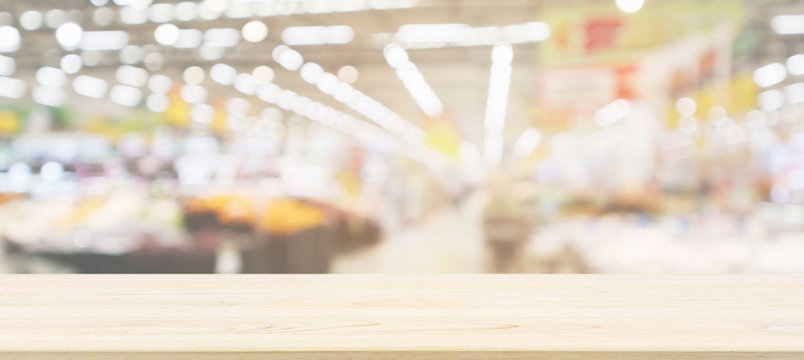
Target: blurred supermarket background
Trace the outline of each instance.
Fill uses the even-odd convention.
[[[0,9],[0,272],[31,273],[520,273],[804,273],[804,0],[341,0],[5,0]]]

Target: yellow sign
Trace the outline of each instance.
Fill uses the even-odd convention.
[[[563,4],[542,11],[542,18],[551,26],[552,34],[540,49],[541,59],[545,65],[559,65],[563,66],[593,63],[615,63],[623,59],[667,43],[693,35],[711,32],[724,22],[730,22],[740,29],[745,21],[745,13],[743,5],[737,1],[717,1],[647,2],[644,8],[634,14],[625,14],[616,8],[613,1],[593,4],[568,6]]]
[[[0,133],[5,134],[11,134],[16,133],[20,130],[21,126],[21,121],[19,116],[16,111],[6,110],[0,110]]]
[[[189,125],[190,119],[190,104],[182,100],[177,91],[174,91],[169,95],[170,101],[168,108],[164,114],[169,124],[176,126],[185,126]]]

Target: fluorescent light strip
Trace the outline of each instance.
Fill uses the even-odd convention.
[[[126,85],[115,85],[110,91],[110,100],[115,103],[126,106],[133,107],[139,105],[142,99],[142,93],[138,88]]]
[[[384,48],[384,54],[388,63],[396,70],[397,75],[403,83],[409,93],[420,108],[430,117],[437,117],[442,115],[443,111],[443,104],[426,81],[413,62],[410,61],[407,53],[399,44],[390,44]]]
[[[47,86],[54,87],[60,87],[64,85],[67,80],[67,76],[65,72],[59,68],[48,66],[44,66],[37,69],[35,75],[36,81],[40,84]]]
[[[26,88],[26,83],[22,80],[17,79],[13,78],[5,77],[0,76],[0,97],[4,97],[8,98],[17,99],[21,98],[25,94]]]
[[[253,16],[261,17],[276,16],[288,16],[308,13],[313,14],[320,14],[413,8],[419,6],[420,0],[369,1],[363,0],[303,0],[297,1],[275,0],[232,0],[228,4],[224,1],[205,1],[195,2],[185,1],[176,6],[174,10],[176,18],[182,21],[189,21],[188,16],[182,15],[188,7],[194,10],[193,18],[210,21],[215,20],[224,15],[230,18],[245,18]],[[151,14],[152,8],[165,5],[159,2],[142,9],[133,7],[126,4],[119,10],[119,16],[125,24],[140,24],[147,21],[156,22],[166,22],[167,16]]]
[[[264,102],[276,105],[283,109],[291,112],[358,138],[377,147],[384,148],[387,152],[394,145],[395,139],[377,127],[321,103],[299,95],[291,90],[283,89],[272,83],[260,85],[257,91],[257,97]]]
[[[374,99],[353,87],[349,84],[340,80],[332,73],[321,71],[316,77],[315,85],[320,90],[384,128],[393,134],[398,136],[410,143],[420,143],[424,141],[425,133],[422,129],[410,123],[394,112]],[[292,57],[294,61],[286,61],[285,57],[286,53],[297,54],[299,53],[285,45],[279,45],[272,52],[274,59],[288,70],[297,70],[303,66],[297,61],[302,59],[300,55]]]
[[[771,29],[778,34],[785,35],[804,34],[804,15],[780,15],[774,16],[771,20]]]
[[[83,50],[116,50],[124,48],[129,42],[129,36],[127,32],[123,31],[84,31],[81,37],[80,48]]]
[[[511,79],[513,52],[511,44],[504,42],[494,45],[492,52],[492,63],[489,81],[488,95],[485,116],[485,126],[486,134],[484,146],[485,154],[487,163],[492,166],[499,165],[502,159],[503,151],[503,135],[504,125]]]
[[[236,75],[236,80],[232,83],[222,85],[231,85],[238,91],[247,95],[255,95],[264,102],[276,105],[283,109],[294,113],[357,138],[385,151],[391,151],[397,140],[378,127],[303,96],[299,95],[291,90],[283,89],[273,83],[261,84],[250,74],[241,73]],[[209,108],[202,102],[194,105],[199,118],[205,118]],[[156,112],[164,111],[167,107],[160,103],[156,106],[146,106],[150,110]],[[227,64],[220,63],[215,65],[218,69],[233,70],[234,68]],[[161,78],[165,75],[153,75],[152,78],[157,77]],[[190,86],[185,84],[182,88]]]
[[[503,26],[471,27],[465,24],[413,24],[401,26],[392,37],[405,48],[432,48],[449,47],[484,46],[493,45],[499,42],[507,42],[513,44],[545,41],[551,34],[550,26],[546,22],[535,21],[526,23]]]
[[[755,71],[753,77],[755,82],[759,87],[766,88],[779,83],[785,80],[787,73],[787,71],[784,65],[780,63],[772,63],[759,68]]]
[[[351,136],[385,152],[397,151],[404,156],[436,170],[443,170],[448,161],[445,156],[430,149],[418,142],[411,144],[399,144],[397,139],[373,124],[366,122],[309,98],[299,95],[291,90],[283,89],[273,83],[261,84],[250,74],[240,73],[232,85],[237,90],[247,95],[255,95],[264,102],[275,105],[283,109]],[[120,93],[138,89],[123,85],[117,85],[117,91],[118,103],[129,106],[136,106],[143,99],[140,92],[135,102],[134,96],[124,96]],[[167,109],[166,98],[162,94],[152,93],[160,97],[147,96],[146,107],[150,111],[159,113]],[[201,103],[193,106],[197,113],[202,112],[208,113],[209,105]],[[229,64],[215,64],[220,68],[233,69]],[[162,78],[164,74],[151,76]],[[246,84],[238,87],[238,79],[241,84]]]
[[[380,128],[323,104],[300,95],[290,90],[284,89],[273,83],[259,85],[256,90],[256,94],[259,99],[267,103],[276,105],[281,108],[357,138],[387,152],[391,152],[397,144],[397,139],[387,133]],[[420,141],[406,144],[397,149],[401,154],[428,167],[438,170],[443,169],[448,161],[445,156],[424,146]],[[238,77],[250,77],[250,74],[242,73]],[[323,71],[322,78],[327,75],[334,76]],[[241,91],[245,94],[250,95],[250,93]],[[360,92],[351,88],[352,91]]]
[[[73,80],[73,89],[77,94],[97,99],[103,98],[108,90],[108,86],[107,82],[99,78],[85,75],[80,75]]]
[[[349,25],[337,25],[333,26],[301,26],[289,27],[284,30],[281,35],[283,42],[289,45],[311,45],[334,44],[345,44],[351,42],[354,37],[354,30]]]

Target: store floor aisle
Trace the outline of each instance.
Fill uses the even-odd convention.
[[[485,272],[484,248],[481,224],[481,201],[479,197],[472,197],[461,206],[442,209],[420,223],[401,229],[395,233],[387,234],[380,244],[372,248],[336,259],[333,265],[333,272],[338,273],[480,273]]]

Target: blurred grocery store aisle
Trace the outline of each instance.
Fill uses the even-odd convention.
[[[27,273],[476,273],[480,272],[575,273],[759,273],[804,272],[804,49],[804,15],[798,1],[762,0],[625,0],[532,1],[512,0],[322,0],[200,1],[67,0],[0,3],[0,245],[0,271]],[[456,198],[476,193],[458,206]]]
[[[394,231],[387,235],[381,243],[374,247],[336,259],[333,265],[333,272],[338,273],[464,273],[478,273],[486,271],[484,246],[481,225],[482,195],[478,194],[468,199],[462,204],[456,207],[445,207],[417,224]]]

